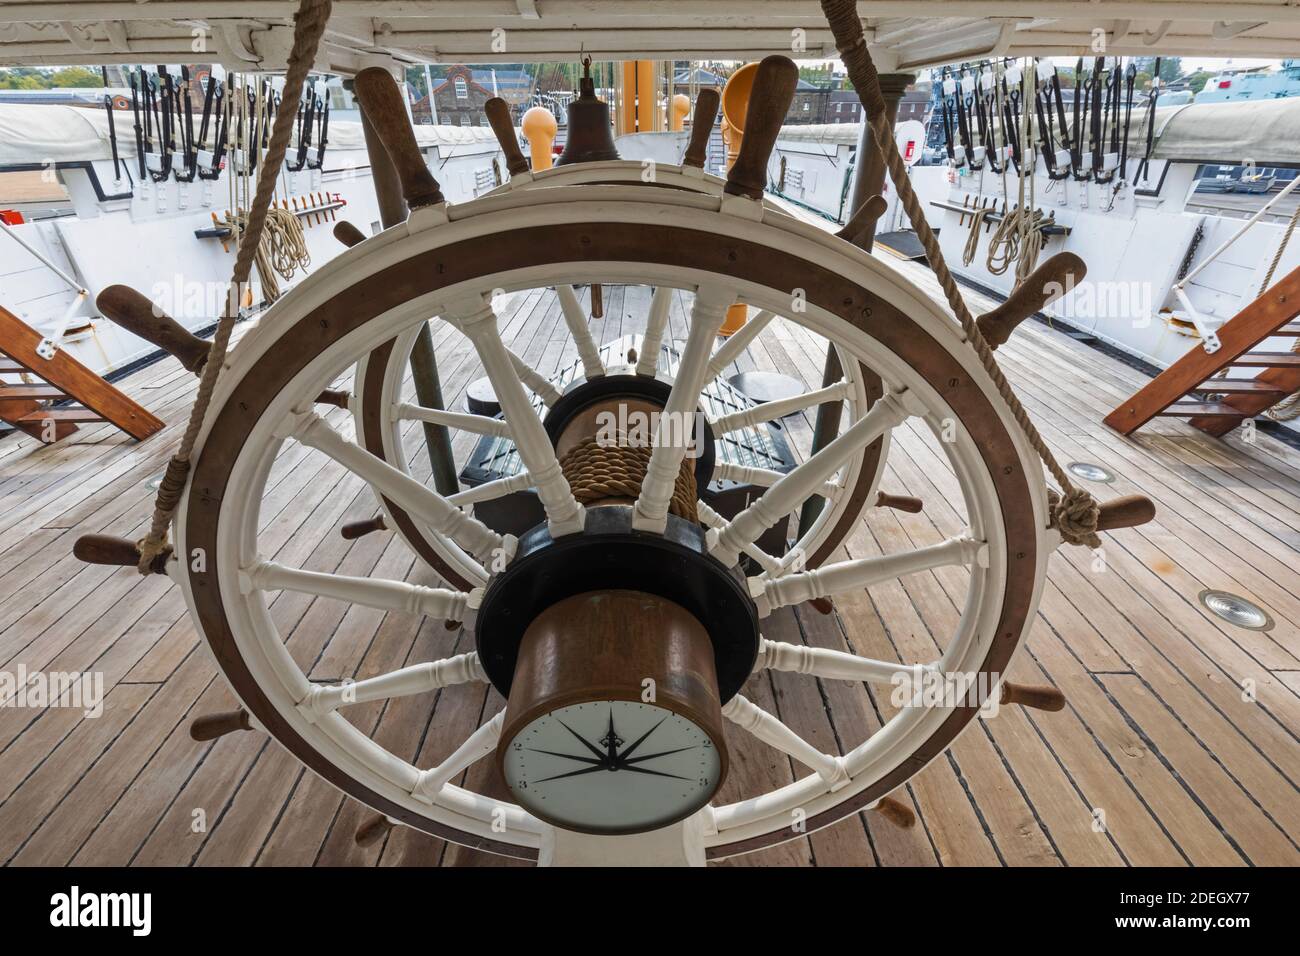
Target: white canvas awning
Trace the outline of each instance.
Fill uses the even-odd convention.
[[[1270,100],[1205,103],[1157,110],[1157,137],[1152,154],[1154,158],[1173,161],[1238,165],[1250,160],[1258,166],[1300,166],[1300,96]]]
[[[575,61],[584,53],[599,59],[754,59],[773,52],[814,59],[835,57],[834,43],[816,0],[334,0],[332,20],[317,65],[322,71],[349,74],[387,55],[409,63]],[[1293,57],[1300,48],[1300,6],[1291,0],[859,0],[857,7],[878,64],[884,70],[914,70],[940,64],[998,56],[1093,56],[1103,40],[1107,55],[1131,56],[1152,54],[1255,57]],[[0,4],[0,65],[215,62],[237,69],[283,70],[290,43],[293,0],[6,0]]]

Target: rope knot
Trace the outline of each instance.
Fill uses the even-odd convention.
[[[1085,546],[1093,550],[1102,546],[1097,530],[1100,513],[1100,506],[1090,493],[1083,489],[1071,488],[1063,498],[1057,493],[1049,489],[1048,496],[1051,515],[1051,526],[1056,528],[1067,543]]]

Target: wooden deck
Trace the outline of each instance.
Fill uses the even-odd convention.
[[[975,726],[899,795],[917,808],[919,826],[903,832],[871,814],[725,865],[1296,865],[1299,861],[1300,723],[1300,452],[1270,438],[1214,440],[1177,422],[1158,421],[1128,441],[1101,426],[1102,415],[1145,380],[1127,367],[1037,323],[1028,323],[997,355],[1060,458],[1102,463],[1119,477],[1101,496],[1141,492],[1158,502],[1157,522],[1105,536],[1104,565],[1075,548],[1056,554],[1031,638],[1009,673],[1010,680],[1058,685],[1069,705],[1057,714],[1011,708]],[[10,864],[197,865],[488,865],[506,862],[401,829],[369,850],[354,846],[352,832],[369,812],[316,779],[261,734],[245,732],[200,745],[187,734],[190,719],[234,704],[166,579],[77,563],[70,547],[83,532],[141,535],[157,477],[182,425],[196,380],[170,359],[130,376],[123,389],[169,424],[165,432],[137,445],[108,425],[89,426],[54,447],[17,434],[0,440],[0,669],[102,672],[107,693],[103,717],[83,720],[78,710],[0,708],[0,859]],[[322,456],[298,452],[276,469],[264,510],[263,551],[292,566],[429,581],[399,540],[385,533],[345,542],[339,525],[374,513],[369,490]],[[271,607],[282,634],[315,679],[367,676],[462,649],[464,638],[441,625],[285,593]],[[839,600],[836,617],[805,608],[776,614],[763,629],[770,638],[852,649],[874,657],[914,659],[947,637],[957,613],[945,576],[926,573]],[[870,510],[845,547],[855,557],[938,540],[960,527],[947,471],[938,465],[929,435],[901,429],[882,487],[926,500],[922,515]],[[888,714],[888,703],[858,686],[764,672],[744,692],[826,751],[854,745]],[[464,686],[355,710],[386,746],[428,767],[502,704],[495,693]],[[546,372],[572,356],[554,297],[532,294],[517,305],[506,326],[507,341]],[[747,367],[779,369],[817,382],[822,359],[806,336],[776,324],[745,357]],[[723,798],[793,778],[788,759],[751,741],[737,741]],[[1252,597],[1276,618],[1271,633],[1234,629],[1203,610],[1195,599],[1202,588],[1221,588]],[[637,290],[607,289],[602,341],[633,331],[646,306]],[[478,372],[462,339],[442,351],[444,384],[453,399]],[[791,434],[806,449],[810,421],[792,417]],[[469,786],[485,786],[486,761],[471,769]],[[674,335],[685,333],[680,301],[673,313]]]

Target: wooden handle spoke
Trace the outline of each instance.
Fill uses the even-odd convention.
[[[141,555],[138,544],[130,539],[102,534],[89,534],[81,536],[74,544],[73,551],[75,557],[82,562],[93,564],[129,567],[138,567]],[[171,548],[156,556],[151,566],[152,573],[164,573],[166,564],[171,555]]]
[[[385,815],[375,814],[360,825],[355,832],[354,840],[357,845],[363,847],[369,847],[376,844],[386,837],[396,826]]]
[[[683,165],[702,169],[705,165],[709,140],[716,120],[721,96],[716,89],[707,88],[700,91],[697,97],[689,142],[683,158]]]
[[[918,497],[894,495],[879,491],[875,506],[888,508],[909,513],[922,513],[924,506],[923,501]]]
[[[251,730],[252,728],[248,713],[242,709],[202,716],[192,721],[190,728],[190,736],[197,741],[211,741],[234,732]]]
[[[1130,495],[1116,498],[1101,504],[1098,525],[1099,531],[1138,526],[1149,522],[1154,519],[1156,512],[1154,503],[1144,495]]]
[[[333,236],[346,246],[352,247],[364,241],[365,237],[361,230],[351,223],[345,220],[340,220],[334,225]]]
[[[99,311],[120,327],[146,340],[177,358],[187,370],[199,373],[207,358],[211,343],[192,334],[171,317],[161,313],[149,299],[135,290],[123,285],[112,285],[103,290],[95,300]]]
[[[887,212],[888,202],[880,195],[874,195],[867,199],[836,234],[840,238],[856,245],[861,245],[864,234],[874,236],[874,224]]]
[[[355,540],[374,532],[388,530],[382,515],[377,515],[373,518],[346,523],[340,529],[341,536],[347,540]]]
[[[1034,709],[1055,712],[1062,710],[1065,705],[1065,697],[1057,688],[1049,686],[1022,685],[1004,681],[1001,686],[1000,704],[1016,704]]]
[[[764,58],[759,64],[748,102],[740,150],[728,176],[724,192],[759,200],[766,190],[768,161],[793,97],[798,81],[798,69],[789,57],[775,55]]]
[[[1001,305],[977,319],[977,325],[991,347],[996,348],[1006,342],[1019,323],[1040,310],[1082,280],[1086,274],[1086,265],[1080,257],[1070,252],[1062,252],[1053,256],[1037,268],[1023,281]]]
[[[316,401],[318,403],[331,405],[345,410],[349,408],[351,394],[343,390],[329,389],[325,389],[317,396]]]
[[[916,822],[916,817],[913,811],[905,804],[900,801],[890,797],[882,797],[873,809],[890,822],[902,829],[912,828]]]
[[[413,209],[445,202],[439,185],[431,173],[419,148],[399,90],[391,74],[380,66],[361,70],[355,77],[355,91],[368,120],[383,143],[398,174],[406,204]]]
[[[501,98],[493,97],[484,104],[484,113],[505,157],[508,171],[512,177],[530,171],[530,166],[520,147],[508,104]]]

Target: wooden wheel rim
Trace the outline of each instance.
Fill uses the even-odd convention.
[[[535,194],[526,202],[479,202],[439,229],[409,236],[401,229],[344,255],[280,301],[244,344],[215,401],[178,518],[176,541],[183,556],[195,549],[252,560],[242,549],[256,523],[256,508],[243,508],[229,484],[233,474],[264,479],[274,457],[249,439],[269,441],[275,418],[338,374],[337,353],[361,354],[362,338],[389,337],[456,285],[498,286],[505,271],[529,281],[529,270],[568,261],[600,282],[659,280],[696,270],[700,279],[727,274],[753,304],[788,293],[792,276],[808,291],[808,323],[863,356],[883,348],[891,381],[917,388],[931,408],[945,409],[960,428],[948,455],[965,489],[981,481],[998,506],[983,517],[985,537],[1000,544],[982,578],[993,598],[985,601],[973,578],[968,600],[980,609],[961,661],[944,656],[944,667],[999,676],[1024,635],[1043,580],[1045,491],[1035,459],[956,329],[924,295],[855,249],[813,229],[783,222],[766,225],[720,218],[705,196],[668,199],[678,221],[671,225],[641,203],[619,203],[618,191],[592,187],[583,201]],[[451,786],[443,805],[420,806],[392,782],[401,763],[335,713],[310,725],[293,708],[307,686],[301,672],[248,641],[253,615],[270,618],[241,599],[237,574],[220,575],[221,561],[212,560],[203,574],[179,567],[188,603],[230,684],[257,721],[305,764],[341,789],[395,819],[458,843],[525,858],[535,858],[539,827],[516,809],[507,838],[494,837],[474,796]],[[814,773],[765,797],[772,811],[760,816],[735,803],[714,813],[720,831],[707,840],[711,859],[752,850],[801,836],[786,825],[785,811],[803,808],[808,833],[876,802],[940,754],[977,714],[972,706],[943,711],[927,710],[899,731],[901,714],[847,756],[862,753],[848,786],[831,793]],[[320,729],[326,726],[379,765],[380,778]],[[500,242],[502,232],[521,238],[518,248]],[[919,737],[919,744],[902,754],[906,734]],[[272,683],[281,700],[269,697],[262,680]]]

